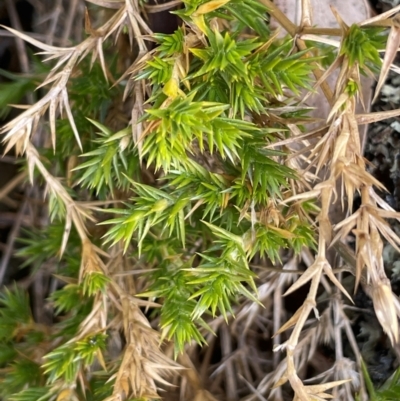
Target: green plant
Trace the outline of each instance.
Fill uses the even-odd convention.
[[[3,127],[7,152],[13,149],[26,160],[25,166],[31,182],[47,195],[49,222],[26,235],[19,253],[36,272],[51,262],[56,288],[46,294],[55,324],[36,324],[31,316],[28,299],[20,288],[5,291],[1,303],[0,336],[6,345],[0,348],[0,361],[4,367],[0,395],[6,400],[31,401],[39,399],[146,400],[159,398],[158,385],[168,386],[168,377],[177,371],[186,376],[196,399],[211,399],[187,359],[196,348],[215,341],[213,335],[226,332],[225,322],[241,325],[245,336],[260,309],[271,311],[270,297],[274,296],[275,313],[268,323],[258,321],[270,338],[275,333],[275,351],[286,349],[287,356],[275,359],[273,371],[255,370],[256,384],[264,394],[288,381],[298,401],[330,398],[327,390],[343,385],[345,397],[355,393],[347,381],[361,368],[360,352],[355,348],[357,368],[344,357],[341,347],[342,330],[355,343],[340,290],[350,300],[349,290],[328,254],[332,246],[345,257],[357,285],[368,283],[379,321],[393,344],[398,340],[398,325],[393,295],[382,264],[382,235],[396,248],[400,241],[385,219],[399,217],[372,189],[383,186],[367,172],[356,123],[377,121],[400,111],[357,116],[354,105],[361,89],[360,74],[386,70],[388,59],[381,64],[377,47],[387,42],[387,32],[369,22],[329,31],[343,40],[328,51],[316,41],[303,42],[300,31],[268,0],[185,0],[177,13],[183,24],[172,34],[154,34],[155,49],[149,51],[146,42],[148,31],[143,11],[153,11],[152,6],[135,0],[112,2],[90,0],[95,6],[115,8],[106,20],[96,7],[86,15],[86,38],[73,47],[47,46],[9,27],[10,32],[41,49],[55,65],[41,86],[47,90],[41,99]],[[324,339],[338,346],[332,381],[328,371],[321,384],[305,385],[298,375],[310,357],[305,355]],[[301,100],[305,92],[312,91],[318,79],[332,109],[319,129],[308,134],[309,124],[314,122]],[[311,282],[305,302],[283,323],[282,292],[290,293]],[[312,311],[320,319],[317,304],[321,282],[330,298],[319,323],[309,315]],[[331,206],[339,194],[349,217],[335,222]],[[272,14],[291,36],[280,37],[268,28],[267,15]],[[323,80],[333,69],[341,67],[335,93],[330,92]],[[130,52],[118,52],[110,43],[118,37],[136,44]],[[345,239],[351,231],[356,237],[356,252],[346,253]],[[250,359],[243,356],[241,368],[245,373],[246,380],[251,380]],[[360,192],[362,207],[353,213],[353,195]],[[330,333],[323,330],[339,318],[343,324]],[[325,73],[321,69],[327,54],[335,57]],[[300,259],[311,261],[304,272],[298,269]],[[193,373],[182,372],[174,357]],[[236,361],[226,362],[228,377]],[[124,72],[120,68],[128,61],[133,64]],[[365,394],[362,382],[353,387]],[[35,143],[39,130],[44,140]],[[316,254],[307,259],[304,255],[311,250]]]
[[[364,377],[368,391],[369,395],[371,401],[386,401],[397,400],[400,389],[399,386],[399,382],[400,370],[398,369],[394,372],[392,376],[378,389],[375,388],[370,377],[366,365],[362,360],[362,373]]]

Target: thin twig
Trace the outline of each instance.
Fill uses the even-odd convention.
[[[237,393],[237,388],[235,379],[234,368],[231,360],[228,360],[232,353],[232,349],[231,336],[226,325],[222,325],[220,330],[221,334],[221,341],[222,355],[226,361],[225,376],[227,387],[226,392],[228,399],[233,401],[238,400]]]
[[[37,33],[29,32],[21,30],[20,32],[23,34],[27,35],[42,42],[47,43],[48,35]],[[15,34],[5,30],[0,30],[0,37],[15,38]],[[63,40],[59,38],[53,38],[54,45],[55,44],[59,44],[60,46],[63,42]],[[70,45],[72,43],[68,40],[66,44],[66,46]]]
[[[71,31],[73,23],[75,19],[75,14],[78,3],[78,0],[70,0],[69,5],[69,9],[67,15],[67,19],[64,28],[63,36],[62,37],[63,44],[65,47],[65,44],[70,36]]]
[[[183,3],[183,1],[181,0],[173,0],[167,3],[154,5],[147,5],[149,4],[144,5],[144,8],[147,13],[157,13],[162,11],[166,11],[175,7]]]
[[[59,23],[59,18],[62,13],[62,0],[56,0],[53,13],[54,15],[51,19],[51,21],[50,26],[46,35],[47,39],[46,42],[51,45],[54,41],[54,35],[56,31],[56,29]],[[66,42],[65,34],[61,40],[61,45],[64,46]]]
[[[15,188],[26,179],[27,175],[26,172],[22,172],[10,180],[4,187],[0,189],[0,200],[1,200],[6,196]]]
[[[20,63],[21,70],[25,73],[29,73],[29,64],[25,42],[21,38],[13,36],[15,37],[15,39],[18,52],[18,56]],[[12,26],[16,29],[21,32],[22,30],[22,26],[18,15],[15,6],[15,2],[12,0],[5,0],[6,2],[7,9],[11,22]]]
[[[28,202],[29,201],[25,200],[22,205],[16,219],[11,231],[7,239],[7,246],[5,252],[4,252],[0,261],[0,287],[3,283],[4,279],[14,248],[14,244],[19,233],[25,212],[27,208]]]

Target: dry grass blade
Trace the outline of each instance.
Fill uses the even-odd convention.
[[[325,83],[329,76],[331,76],[334,71],[339,67],[342,65],[343,59],[341,56],[337,56],[335,60],[324,73],[321,74],[321,75],[315,84],[314,83],[313,89],[314,91],[324,83]],[[302,101],[302,102],[306,102],[308,98],[314,94],[314,92],[313,91],[309,91],[304,97]]]
[[[400,15],[393,16],[393,25],[390,31],[385,51],[383,62],[380,73],[378,82],[375,90],[375,94],[372,101],[373,103],[377,98],[389,72],[391,66],[394,60],[399,49],[400,41]]]
[[[304,306],[301,306],[286,323],[282,325],[279,329],[274,335],[274,337],[282,333],[292,327],[296,325],[299,319],[303,313]],[[277,346],[276,348],[281,348],[281,346]],[[279,385],[281,384],[277,384],[275,385]]]
[[[351,296],[350,295],[339,280],[338,280],[334,274],[330,265],[329,264],[325,264],[324,267],[324,271],[329,278],[336,287],[350,300],[350,302],[354,304],[354,302]]]
[[[308,268],[307,269],[301,276],[284,294],[284,296],[288,295],[293,292],[295,291],[302,286],[312,279],[315,275],[319,273],[323,270],[326,263],[327,263],[325,259],[321,257],[316,259],[313,265]]]
[[[120,9],[124,6],[125,2],[124,0],[85,0],[87,1],[101,7],[109,8],[114,9]]]
[[[365,114],[356,114],[355,117],[358,124],[369,124],[380,121],[399,116],[400,114],[400,109],[394,109],[396,110],[381,111],[377,112],[373,112]]]
[[[9,31],[14,35],[33,45],[38,48],[50,53],[55,54],[64,52],[69,50],[72,48],[50,46],[35,39],[30,36],[16,30],[10,27],[2,25],[0,25],[0,27]]]
[[[69,100],[68,97],[68,93],[66,89],[63,89],[61,93],[64,106],[72,129],[76,140],[78,144],[81,151],[83,150],[82,145],[80,138],[73,116],[70,106]]]
[[[330,112],[327,119],[327,122],[329,122],[342,107],[345,104],[349,101],[350,97],[348,93],[342,93],[338,98],[335,103]]]
[[[12,190],[18,186],[27,179],[27,173],[25,172],[21,172],[0,189],[0,201],[4,199]]]
[[[396,5],[398,6],[393,7],[387,11],[383,13],[373,17],[360,22],[360,26],[368,25],[372,25],[372,24],[386,19],[399,12],[400,10],[400,5]]]
[[[330,5],[331,12],[332,12],[335,17],[338,24],[344,33],[346,33],[349,27],[348,26],[344,21],[339,12],[334,6]]]
[[[301,8],[302,12],[301,19],[300,27],[308,27],[313,25],[312,20],[313,22],[313,15],[312,8],[310,0],[302,0],[301,4]]]
[[[170,0],[172,1],[168,1],[163,4],[158,4],[152,5],[146,4],[144,7],[147,13],[156,13],[174,8],[182,4],[184,2],[181,0]]]
[[[332,396],[326,393],[325,392],[325,391],[341,385],[350,381],[352,380],[350,379],[346,379],[348,380],[340,380],[333,382],[317,385],[310,385],[305,387],[307,393],[323,399],[327,399],[332,398]]]

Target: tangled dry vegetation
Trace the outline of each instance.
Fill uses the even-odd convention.
[[[24,167],[0,193],[10,204],[9,192],[27,178],[15,227],[2,257],[1,278],[10,281],[15,273],[6,270],[18,235],[18,256],[25,267],[15,285],[2,292],[0,315],[1,398],[14,401],[127,400],[177,399],[188,400],[269,400],[378,399],[365,364],[367,347],[360,347],[354,316],[361,311],[352,299],[359,287],[372,299],[375,314],[385,334],[378,339],[398,354],[400,303],[392,288],[383,261],[384,240],[398,251],[400,239],[389,223],[400,216],[377,192],[386,190],[370,172],[364,156],[360,126],[400,115],[400,110],[367,113],[369,99],[362,99],[361,75],[378,78],[376,97],[393,65],[400,42],[399,6],[379,16],[348,26],[332,7],[339,28],[314,27],[310,2],[303,0],[301,25],[294,25],[276,5],[268,0],[174,0],[160,4],[137,0],[95,0],[63,2],[31,1],[40,16],[35,34],[23,33],[16,8],[11,0],[6,2],[12,25],[1,32],[15,35],[23,75],[4,84],[9,101],[34,85],[38,88],[2,128],[6,154],[16,154]],[[320,87],[331,110],[326,119],[311,118],[307,102]],[[157,20],[167,19],[172,9],[178,25],[169,33],[152,33]],[[396,374],[379,393],[379,399],[395,399],[399,379]],[[378,341],[375,333],[364,333],[370,346]],[[269,16],[281,27],[275,31],[268,27]],[[326,80],[338,71],[333,88]],[[358,102],[366,106],[363,113],[356,112]]]

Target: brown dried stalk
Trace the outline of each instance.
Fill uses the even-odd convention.
[[[311,166],[315,166],[317,174],[324,167],[322,182],[313,185],[313,189],[306,192],[293,191],[294,195],[284,201],[286,203],[319,197],[321,208],[317,219],[319,236],[318,251],[315,261],[289,289],[287,295],[311,280],[310,290],[304,303],[290,319],[278,330],[277,335],[292,327],[294,327],[287,342],[275,348],[279,350],[286,349],[287,359],[286,372],[277,384],[282,384],[288,380],[295,392],[295,398],[304,401],[316,398],[321,399],[329,396],[323,392],[328,388],[344,383],[337,379],[323,387],[305,386],[299,378],[294,357],[300,341],[300,335],[312,310],[318,315],[316,308],[316,299],[323,272],[328,275],[331,280],[347,297],[352,299],[343,286],[333,273],[327,254],[329,248],[332,244],[332,226],[331,205],[341,197],[342,209],[347,208],[348,214],[352,212],[353,197],[356,192],[361,192],[362,207],[333,228],[339,231],[333,241],[344,240],[351,231],[356,235],[356,258],[355,273],[357,286],[365,269],[365,280],[373,289],[371,293],[377,316],[384,330],[388,335],[393,345],[398,342],[398,324],[394,297],[384,271],[382,255],[383,244],[381,236],[384,236],[396,249],[400,239],[390,228],[385,219],[398,218],[399,214],[392,211],[379,209],[370,196],[373,186],[383,189],[381,184],[370,175],[366,170],[357,123],[361,118],[356,116],[355,110],[356,100],[345,91],[350,80],[361,87],[358,65],[350,66],[345,58],[340,56],[329,70],[323,73],[316,67],[315,76],[332,108],[327,120],[329,126],[328,130],[313,147],[306,157],[307,161],[305,169],[301,167],[297,170],[308,172]],[[261,0],[270,10],[272,16],[294,37],[299,31],[274,4],[268,0]],[[332,70],[337,67],[341,67],[334,93],[322,85]],[[396,38],[387,43],[390,49],[380,81],[382,83],[397,50]],[[303,1],[303,14],[301,30],[306,25],[310,25],[310,3]],[[349,29],[337,14],[342,33]],[[299,49],[304,49],[304,43],[297,38],[296,43]],[[340,314],[340,305],[336,304],[335,308],[336,320]],[[296,144],[308,145],[304,136]],[[342,360],[342,355],[337,355],[337,364]],[[365,119],[375,117],[366,114]],[[297,166],[305,165],[300,161]],[[311,183],[310,176],[305,177]],[[291,143],[295,144],[296,136]]]

